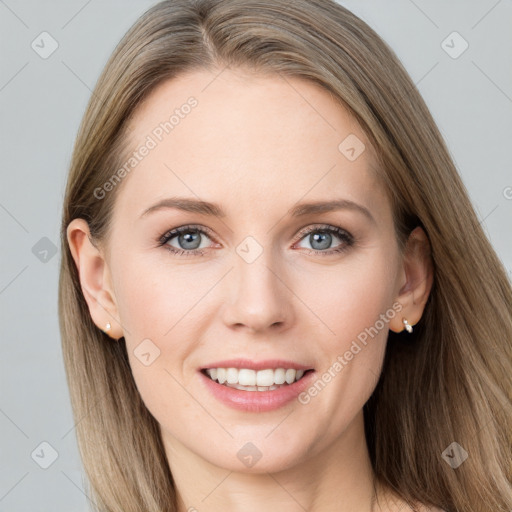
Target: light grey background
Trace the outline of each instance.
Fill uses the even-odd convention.
[[[128,27],[154,2],[147,0],[74,0],[70,1],[0,0],[1,73],[0,78],[1,159],[0,166],[0,258],[1,365],[0,428],[1,437],[0,512],[84,512],[87,508],[61,352],[57,316],[57,292],[59,253],[52,255],[52,246],[58,247],[61,202],[74,139],[90,93],[109,55]],[[419,87],[444,136],[489,237],[510,275],[512,268],[512,61],[512,0],[413,0],[347,0],[340,2],[363,18],[392,46]],[[31,46],[34,40],[39,52],[51,50],[51,40],[40,34],[46,30],[59,45],[55,52],[44,60]],[[457,58],[451,58],[465,42],[452,32],[457,31],[470,47]],[[59,456],[46,470],[39,465],[52,462],[52,450],[41,442],[48,442]]]

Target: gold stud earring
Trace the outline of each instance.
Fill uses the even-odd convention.
[[[405,330],[409,333],[409,334],[413,332],[413,327],[408,323],[407,319],[403,318],[402,321],[404,325]]]

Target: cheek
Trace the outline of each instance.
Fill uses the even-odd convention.
[[[199,277],[192,265],[179,268],[160,262],[151,261],[140,256],[123,255],[114,267],[114,281],[119,318],[125,331],[126,346],[130,364],[137,387],[148,409],[158,418],[163,413],[159,408],[169,402],[169,396],[173,396],[173,402],[177,404],[183,395],[178,382],[183,382],[183,365],[194,352],[201,337],[200,333],[202,313],[201,306],[201,299],[220,277],[211,272]],[[189,405],[186,400],[177,407],[184,412]]]
[[[136,255],[131,258],[127,256],[116,266],[115,285],[118,310],[121,321],[128,332],[128,336],[134,342],[141,337],[160,339],[166,335],[170,336],[175,325],[183,319],[193,303],[198,301],[200,291],[195,284],[193,272],[185,271]]]
[[[327,272],[317,271],[309,276],[303,273],[297,283],[303,283],[294,290],[311,308],[321,322],[322,326],[323,339],[328,340],[326,346],[340,349],[367,329],[375,325],[381,315],[391,308],[395,297],[396,261],[393,255],[384,254],[376,250],[362,256],[354,256],[338,266],[329,268]],[[387,324],[382,328],[381,321],[376,325],[387,334]]]
[[[297,292],[312,309],[319,320],[318,334],[314,340],[315,349],[322,364],[318,377],[320,381],[310,395],[304,397],[304,403],[317,400],[315,396],[322,395],[321,401],[326,409],[333,411],[332,426],[334,430],[359,410],[370,396],[377,382],[385,352],[390,320],[396,315],[400,305],[395,303],[396,259],[392,252],[375,251],[351,260],[325,274],[317,273],[314,280],[302,280],[303,286]]]

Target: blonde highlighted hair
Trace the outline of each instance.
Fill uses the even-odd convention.
[[[159,83],[195,69],[250,68],[255,72],[308,79],[327,90],[357,119],[378,155],[379,171],[392,203],[397,235],[403,245],[411,229],[420,224],[429,238],[434,268],[434,284],[423,317],[405,343],[402,336],[390,332],[382,374],[373,395],[364,407],[365,429],[372,465],[378,479],[408,501],[438,506],[450,512],[512,511],[512,290],[505,271],[485,235],[439,131],[415,85],[391,49],[366,23],[332,0],[171,0],[158,3],[135,23],[115,49],[97,83],[84,116],[74,148],[64,202],[61,234],[62,254],[59,288],[59,312],[63,351],[80,452],[90,486],[87,491],[100,512],[177,512],[176,491],[165,455],[158,424],[145,407],[135,386],[123,340],[115,344],[92,323],[66,237],[66,229],[71,220],[83,217],[89,224],[93,240],[107,238],[118,187],[99,201],[94,194],[122,164],[127,122],[139,105]],[[455,441],[469,453],[468,459],[455,470],[443,460],[441,453]]]

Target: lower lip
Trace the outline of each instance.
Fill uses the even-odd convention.
[[[232,408],[248,412],[263,412],[275,410],[285,405],[293,400],[303,391],[308,387],[314,378],[315,371],[310,371],[306,374],[298,381],[271,391],[246,391],[233,388],[220,384],[199,371],[202,380],[213,396],[226,405]]]

